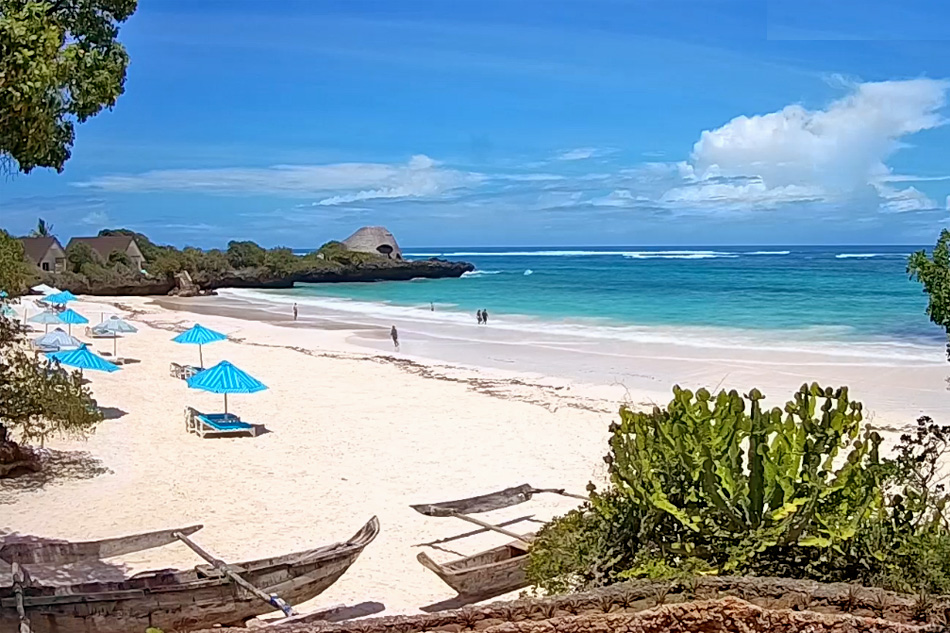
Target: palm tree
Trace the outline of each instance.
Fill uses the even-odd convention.
[[[37,227],[31,232],[31,237],[52,237],[53,225],[48,223],[43,219],[39,218],[37,223]]]

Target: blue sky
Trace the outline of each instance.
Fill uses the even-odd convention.
[[[62,174],[38,171],[0,183],[0,226],[25,233],[41,215],[64,237],[120,226],[141,230],[161,242],[212,247],[233,239],[254,239],[268,246],[312,247],[368,224],[386,224],[404,245],[653,245],[930,243],[950,217],[950,130],[946,124],[950,69],[950,9],[933,0],[794,0],[383,0],[371,1],[147,0],[120,33],[132,59],[125,93],[114,108],[79,127],[73,157]]]

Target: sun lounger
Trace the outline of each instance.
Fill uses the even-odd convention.
[[[85,336],[88,338],[115,338],[115,334],[107,331],[99,330],[96,326],[90,327],[86,326],[85,329]]]
[[[201,371],[201,368],[188,365],[183,365],[172,362],[170,365],[170,376],[180,379],[186,380],[200,371]]]
[[[249,434],[251,437],[256,436],[261,428],[261,425],[252,424],[241,421],[239,417],[233,414],[205,414],[187,406],[185,412],[186,430],[203,438],[210,436],[225,436]]]

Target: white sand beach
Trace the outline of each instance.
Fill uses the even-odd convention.
[[[588,481],[603,481],[608,426],[622,400],[637,406],[668,400],[671,384],[744,389],[756,384],[776,401],[783,400],[806,379],[851,386],[854,397],[863,400],[874,425],[894,433],[923,413],[946,421],[950,402],[943,383],[948,369],[938,349],[933,359],[876,365],[781,351],[771,354],[693,349],[689,354],[664,343],[625,348],[607,361],[573,347],[511,340],[485,333],[477,354],[447,347],[440,361],[429,326],[399,323],[403,350],[393,354],[385,324],[350,323],[311,313],[295,325],[288,314],[261,314],[224,296],[179,301],[177,311],[143,298],[82,300],[74,308],[93,319],[117,313],[140,327],[138,333],[119,340],[118,356],[138,360],[111,374],[88,373],[94,396],[111,415],[88,440],[60,439],[47,447],[55,451],[84,452],[83,461],[105,472],[90,478],[64,472],[39,486],[16,481],[0,483],[0,530],[25,535],[82,540],[202,523],[195,540],[228,562],[307,548],[346,539],[374,514],[381,522],[381,535],[333,587],[300,610],[341,603],[382,602],[388,614],[414,612],[425,605],[452,597],[454,592],[416,561],[417,544],[469,531],[473,527],[450,518],[428,518],[410,509],[410,504],[457,499],[524,483],[582,493]],[[228,334],[232,340],[203,347],[206,367],[227,358],[269,386],[267,392],[229,397],[229,408],[246,420],[264,424],[269,432],[255,438],[201,439],[184,431],[183,407],[219,411],[222,397],[189,389],[169,374],[169,363],[198,363],[198,349],[170,342],[172,336],[196,322]],[[159,567],[188,567],[200,562],[185,546],[175,545],[123,557],[118,563],[133,571]],[[500,521],[529,515],[543,521],[576,505],[569,498],[540,495],[530,502],[485,516]],[[424,550],[440,561],[503,544],[504,536],[488,534]],[[527,533],[538,525],[525,520],[510,529]],[[93,341],[96,351],[112,352],[112,341]]]

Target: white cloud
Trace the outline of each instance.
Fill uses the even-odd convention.
[[[280,165],[263,168],[236,168],[157,170],[137,174],[105,176],[74,184],[81,187],[117,192],[202,192],[222,195],[267,194],[291,197],[305,197],[333,194],[320,201],[327,205],[340,204],[350,201],[389,198],[435,196],[460,187],[477,184],[481,180],[481,175],[442,167],[428,156],[416,155],[405,164],[367,163],[342,163],[322,165]]]
[[[933,210],[938,209],[938,203],[919,190],[912,186],[904,189],[898,189],[879,184],[874,187],[881,199],[881,209],[897,213],[914,211]]]
[[[556,158],[563,161],[574,161],[590,159],[598,154],[597,148],[576,148],[558,154]]]
[[[825,192],[819,188],[807,185],[786,185],[769,188],[761,178],[753,178],[738,182],[726,181],[707,182],[701,181],[695,184],[670,189],[661,196],[660,202],[670,205],[711,205],[730,208],[741,207],[773,208],[782,205],[798,202],[811,202],[825,198]]]
[[[98,226],[100,227],[110,222],[110,218],[105,212],[99,211],[93,211],[83,216],[81,220],[80,220],[82,224],[93,226]]]
[[[948,82],[926,79],[859,84],[853,87],[853,92],[822,110],[808,110],[799,105],[790,105],[777,112],[753,116],[739,116],[717,129],[703,132],[693,148],[689,163],[699,181],[713,176],[757,178],[759,183],[739,185],[731,191],[722,186],[703,187],[688,197],[701,198],[704,191],[711,199],[741,200],[747,194],[750,205],[785,197],[819,192],[828,197],[854,192],[892,176],[884,161],[900,147],[902,137],[945,124],[939,110],[945,106]]]

